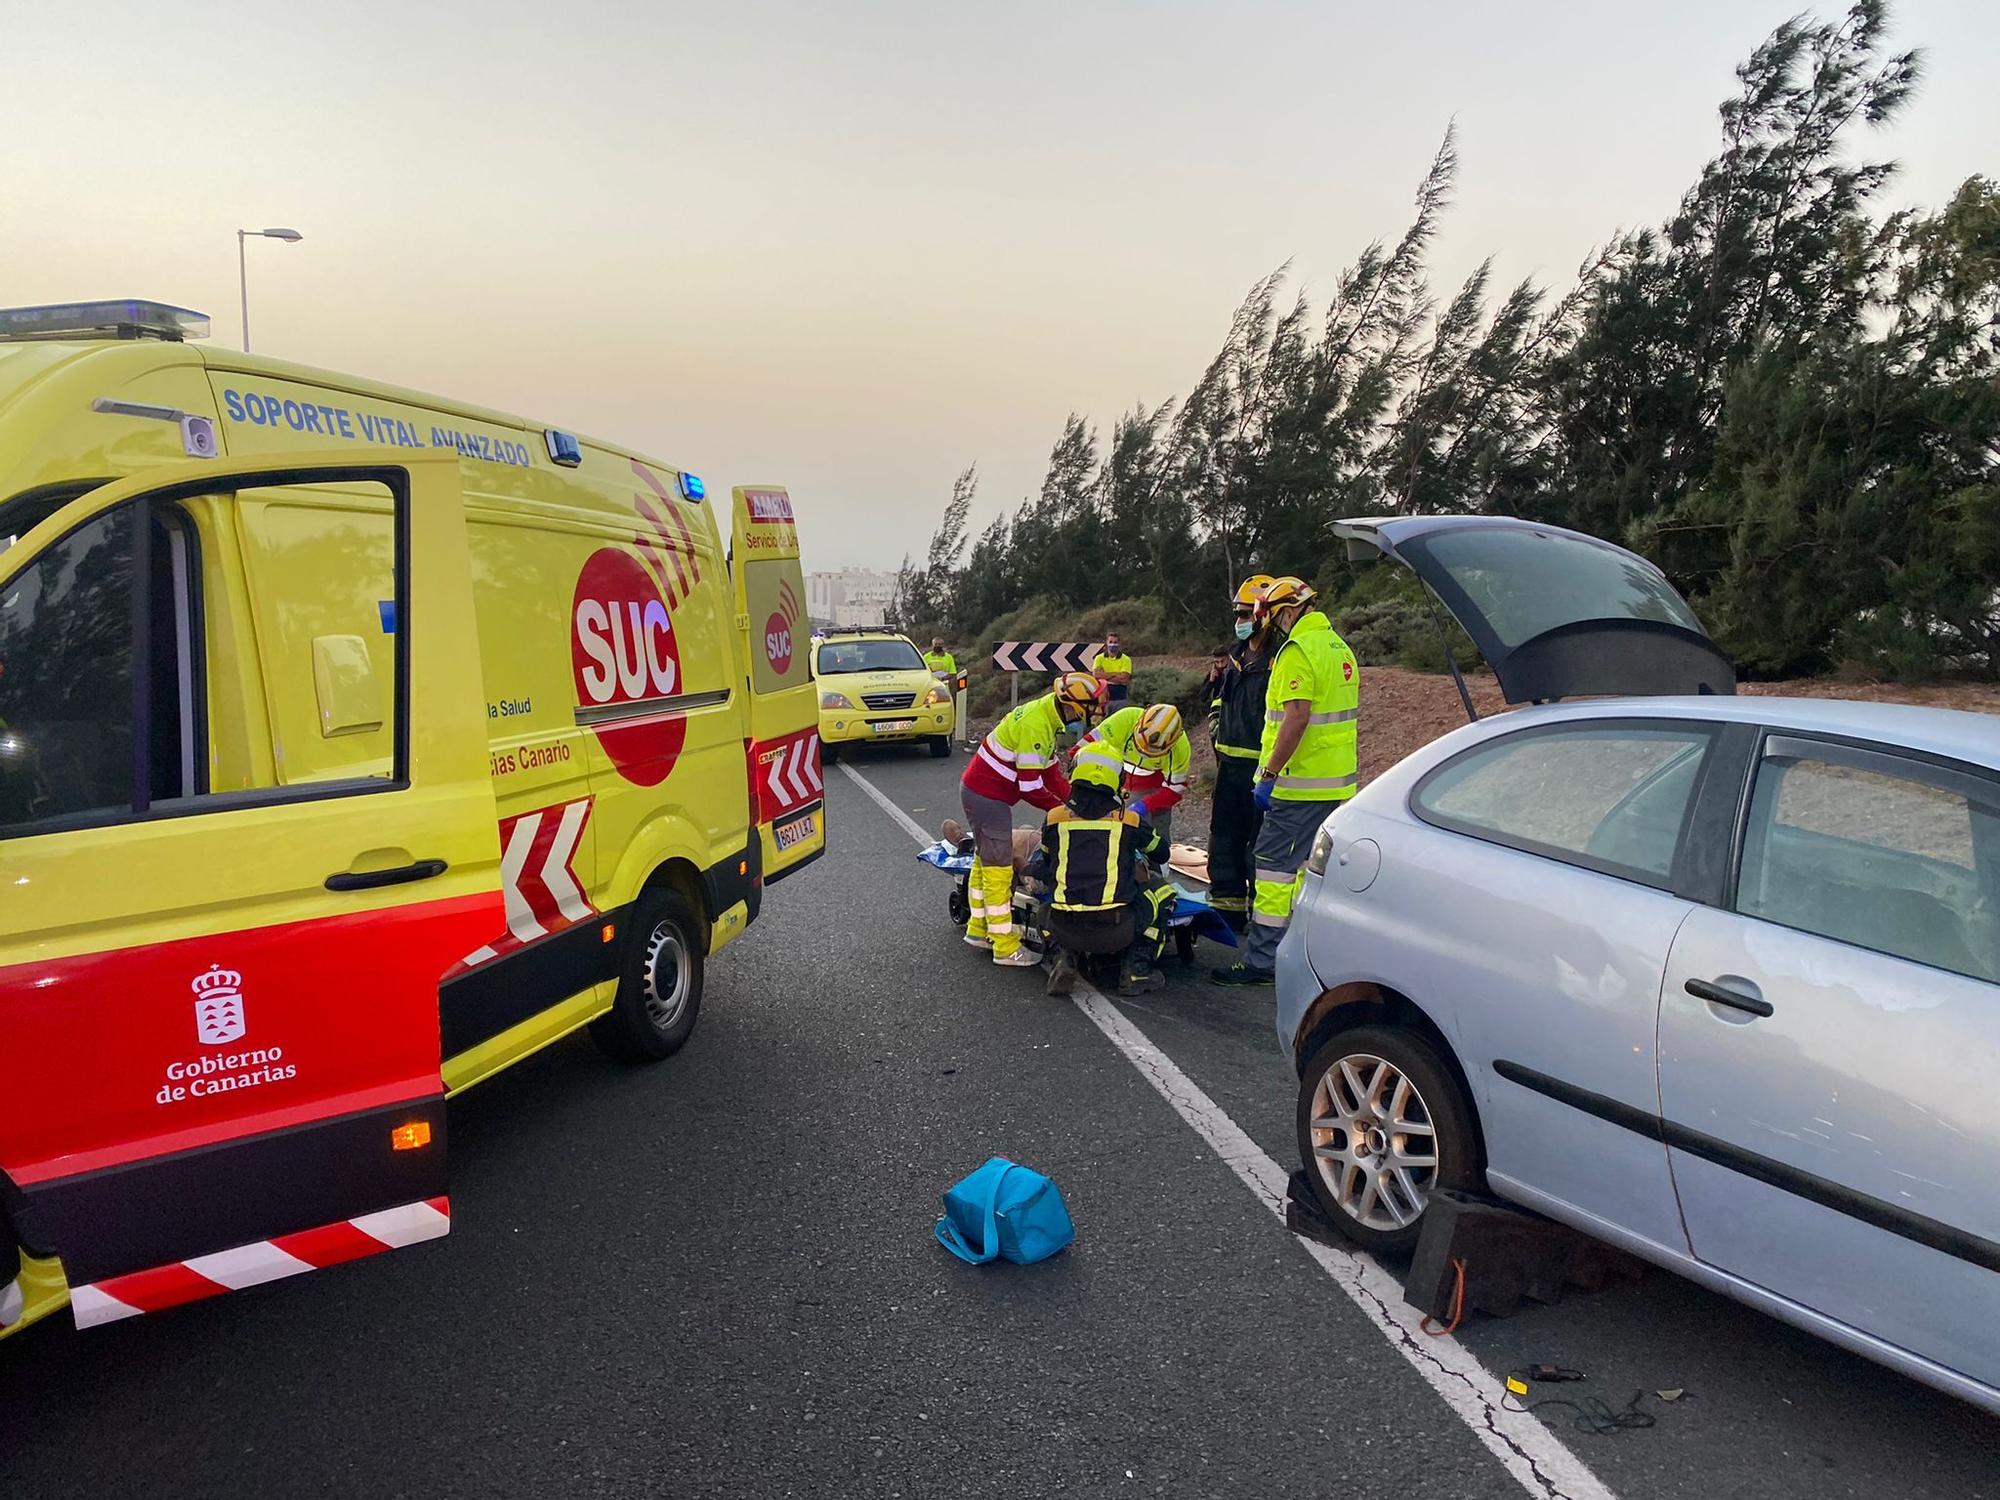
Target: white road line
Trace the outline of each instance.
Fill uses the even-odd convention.
[[[1381,1332],[1392,1348],[1421,1375],[1526,1492],[1540,1500],[1616,1500],[1614,1493],[1559,1439],[1534,1416],[1502,1408],[1496,1380],[1456,1338],[1424,1334],[1420,1314],[1403,1302],[1401,1284],[1367,1255],[1292,1237]],[[1079,980],[1073,1001],[1282,1225],[1289,1173],[1273,1160],[1108,998]],[[842,762],[839,768],[922,846],[934,841],[926,832],[851,765]]]

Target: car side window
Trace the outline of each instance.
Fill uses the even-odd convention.
[[[1747,915],[1979,979],[2000,982],[2000,784],[1933,768],[1912,759],[1876,752],[1853,753],[1803,740],[1773,739],[1757,772],[1738,883],[1736,908]]]
[[[1430,773],[1417,787],[1411,805],[1420,818],[1441,827],[1612,875],[1667,887],[1689,807],[1713,734],[1707,727],[1666,723],[1566,725],[1518,733],[1464,754]]]

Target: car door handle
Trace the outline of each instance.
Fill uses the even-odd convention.
[[[1688,979],[1684,986],[1687,993],[1705,1001],[1745,1012],[1758,1017],[1769,1017],[1775,1014],[1774,1007],[1764,999],[1720,984],[1698,979]]]
[[[356,872],[338,872],[326,878],[324,885],[329,891],[342,892],[368,890],[426,880],[442,874],[449,868],[446,861],[434,859],[416,861],[403,866],[376,871]]]

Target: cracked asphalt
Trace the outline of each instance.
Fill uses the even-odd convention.
[[[1042,997],[1038,975],[998,972],[957,941],[945,914],[948,879],[915,861],[909,835],[842,776],[828,776],[831,852],[811,871],[772,890],[761,921],[710,968],[701,1027],[682,1055],[654,1068],[617,1067],[573,1037],[455,1102],[451,1117],[454,1230],[446,1240],[80,1335],[57,1318],[0,1347],[0,1496],[1035,1496],[1523,1496],[1524,1487],[1214,1149],[1076,1006]],[[1546,1410],[1547,1428],[1618,1497],[2000,1497],[2000,1426],[1969,1408],[1661,1273],[1461,1329],[1465,1377],[1491,1403],[1507,1368],[1550,1361],[1589,1376],[1557,1391],[1623,1403],[1638,1390],[1657,1425],[1604,1438],[1575,1431],[1572,1411]],[[1224,992],[1183,973],[1162,992],[1116,1007],[1282,1171],[1292,1166],[1293,1081],[1272,1032],[1270,997]],[[1038,1166],[1060,1182],[1080,1231],[1070,1251],[1038,1267],[963,1267],[929,1233],[942,1188],[995,1152]],[[955,812],[958,764],[883,752],[858,768],[922,826]],[[1401,1273],[1372,1271],[1364,1301]]]

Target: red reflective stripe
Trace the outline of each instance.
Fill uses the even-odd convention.
[[[270,1243],[315,1268],[323,1268],[384,1251],[392,1248],[343,1220],[311,1230],[274,1238]]]
[[[977,757],[984,763],[998,776],[1008,783],[1019,784],[1019,778],[1014,768],[1006,765],[988,753],[983,743]]]
[[[154,1312],[225,1292],[229,1288],[196,1272],[183,1263],[174,1263],[113,1278],[94,1284],[102,1293],[143,1312]]]

